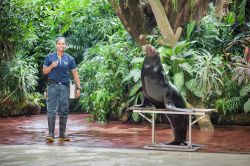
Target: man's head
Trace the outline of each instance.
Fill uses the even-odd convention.
[[[66,39],[63,37],[58,37],[56,40],[55,45],[56,43],[56,50],[60,52],[64,52],[64,51],[66,48]]]
[[[158,53],[159,54],[155,48],[149,44],[146,45],[142,47],[143,51],[144,52],[146,56],[154,58],[152,57],[158,57]]]

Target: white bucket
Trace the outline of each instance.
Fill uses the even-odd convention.
[[[71,99],[75,99],[76,97],[76,86],[74,83],[73,85],[71,81],[70,83],[70,93],[69,98]]]

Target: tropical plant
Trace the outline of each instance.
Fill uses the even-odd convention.
[[[129,72],[129,63],[131,60],[133,55],[138,51],[129,43],[125,41],[121,42],[109,43],[101,43],[89,49],[85,54],[84,61],[80,64],[79,68],[79,72],[82,78],[84,78],[83,83],[84,90],[80,102],[85,110],[92,113],[100,122],[105,121],[109,118],[113,119],[117,119],[128,105],[127,101],[128,99],[128,84],[122,81],[126,76]]]
[[[231,65],[228,65],[231,70],[233,75],[232,79],[237,82],[239,83],[237,84],[246,84],[250,83],[250,63],[246,61],[246,59],[242,57],[238,56],[236,56],[232,58],[232,62]]]
[[[15,51],[19,48],[31,38],[33,38],[33,35],[34,29],[32,25],[32,18],[33,14],[34,14],[30,3],[26,1],[13,0],[9,1],[8,0],[4,0],[0,2],[0,25],[1,29],[0,30],[0,61],[10,61],[15,55]]]
[[[249,108],[247,108],[247,106],[249,103],[247,103],[249,89],[249,85],[247,85],[243,87],[234,81],[229,78],[227,78],[223,80],[225,83],[224,88],[223,88],[221,97],[216,100],[215,105],[218,110],[219,111],[224,113],[225,114],[230,114],[239,112],[243,112],[243,108],[245,112],[249,112]],[[244,104],[245,102],[246,104],[246,105],[244,109]],[[241,89],[240,91],[238,90]]]
[[[142,63],[144,58],[142,57],[136,57],[136,55],[134,56],[131,62],[132,66],[132,68],[129,73],[123,80],[122,82],[124,82],[128,83],[130,87],[129,90],[129,97],[128,104],[131,105],[136,105],[141,104],[143,96],[142,92],[141,91],[142,84],[141,83],[141,71]],[[141,116],[137,113],[134,113],[133,111],[132,116],[133,121],[138,122],[141,120]]]
[[[38,72],[36,63],[34,63],[34,61],[30,59],[26,59],[22,56],[18,55],[10,61],[1,65],[1,72],[4,73],[0,75],[0,81],[1,79],[0,86],[1,91],[0,96],[0,105],[1,115],[15,115],[19,112],[26,102],[30,101],[31,99],[31,93],[34,92],[37,85],[37,81],[38,79],[37,74]],[[35,101],[39,102],[39,99]],[[34,96],[32,98],[35,99]]]
[[[4,72],[5,72],[1,77],[0,87],[2,92],[0,98],[1,96],[2,101],[0,102],[2,103],[9,98],[14,101],[20,102],[26,100],[28,97],[29,93],[34,91],[37,85],[37,81],[38,77],[36,76],[38,72],[37,68],[37,64],[34,61],[26,59],[25,58],[19,55],[11,61],[2,66]]]
[[[223,111],[224,115],[225,114],[231,113],[230,114],[234,113],[241,112],[242,106],[244,103],[244,102],[241,97],[231,97],[231,98],[226,100],[224,99],[218,99],[216,102],[216,106],[219,111]]]
[[[247,6],[247,2],[249,7],[249,3],[248,0],[233,0],[233,3],[231,5],[232,9],[231,14],[233,16],[232,20],[233,20],[232,24],[233,23],[239,24],[234,27],[237,28],[244,27],[245,22],[246,24],[247,19],[249,19],[249,15],[248,15],[250,11],[250,10]],[[243,29],[245,28],[241,28]],[[237,31],[239,31],[238,29]]]
[[[45,97],[41,94],[37,92],[32,92],[34,93],[29,93],[28,96],[27,101],[33,103],[31,104],[39,105],[41,107],[45,107],[45,102],[44,104],[43,99],[45,99]]]
[[[193,40],[197,41],[193,46],[193,48],[198,49],[202,48],[209,51],[212,55],[214,54],[218,54],[223,52],[223,49],[230,40],[231,42],[232,35],[230,32],[230,25],[219,21],[216,17],[215,15],[215,11],[214,7],[210,3],[209,8],[209,14],[201,19],[201,21],[195,25],[195,26],[190,37],[190,41],[194,41]],[[189,28],[192,28],[192,23]],[[189,34],[188,32],[187,35]]]
[[[250,111],[250,84],[248,84],[243,87],[242,88],[240,92],[240,96],[246,99],[246,103],[245,101],[243,108],[246,113],[249,113]]]
[[[227,77],[225,74],[226,79],[222,80],[225,84],[224,88],[222,91],[222,95],[223,97],[216,100],[215,104],[218,110],[223,112],[225,114],[241,112],[249,112],[249,93],[248,95],[249,90],[249,86],[250,68],[249,63],[246,62],[246,59],[240,56],[234,56],[233,58],[232,56],[230,63],[229,62],[226,66]]]
[[[180,41],[182,42],[178,42],[172,47],[167,47],[163,46],[158,49],[159,52],[162,60],[163,67],[165,71],[165,73],[169,75],[169,80],[175,85],[178,90],[182,94],[185,99],[186,97],[186,90],[185,83],[186,79],[193,75],[191,65],[192,59],[194,52],[193,53],[194,50],[190,48],[193,43],[194,45],[195,41],[190,42],[188,41]]]
[[[203,49],[203,50],[193,52],[195,53],[193,64],[192,66],[192,70],[194,78],[185,83],[187,87],[195,96],[205,99],[209,94],[214,93],[221,94],[221,87],[223,84],[222,80],[221,80],[223,68],[222,67],[222,60],[219,56],[213,57],[208,51]]]
[[[77,62],[83,59],[83,52],[88,48],[90,48],[99,42],[111,40],[122,40],[123,35],[119,36],[119,31],[121,34],[121,29],[123,29],[122,25],[119,20],[115,15],[109,3],[105,0],[97,0],[93,1],[85,0],[80,0],[85,2],[85,7],[78,11],[76,19],[72,20],[73,21],[69,28],[68,34],[69,34],[67,38],[69,43],[68,47],[68,51],[77,58]],[[116,38],[112,38],[113,34],[116,34]]]

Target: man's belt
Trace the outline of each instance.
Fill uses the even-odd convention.
[[[69,88],[69,83],[62,82],[58,82],[58,81],[52,79],[48,79],[48,85],[55,84],[68,86]]]

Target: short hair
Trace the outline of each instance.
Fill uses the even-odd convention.
[[[65,44],[67,44],[66,39],[63,37],[60,37],[56,38],[55,44],[56,42],[56,45],[59,40],[64,40]]]

